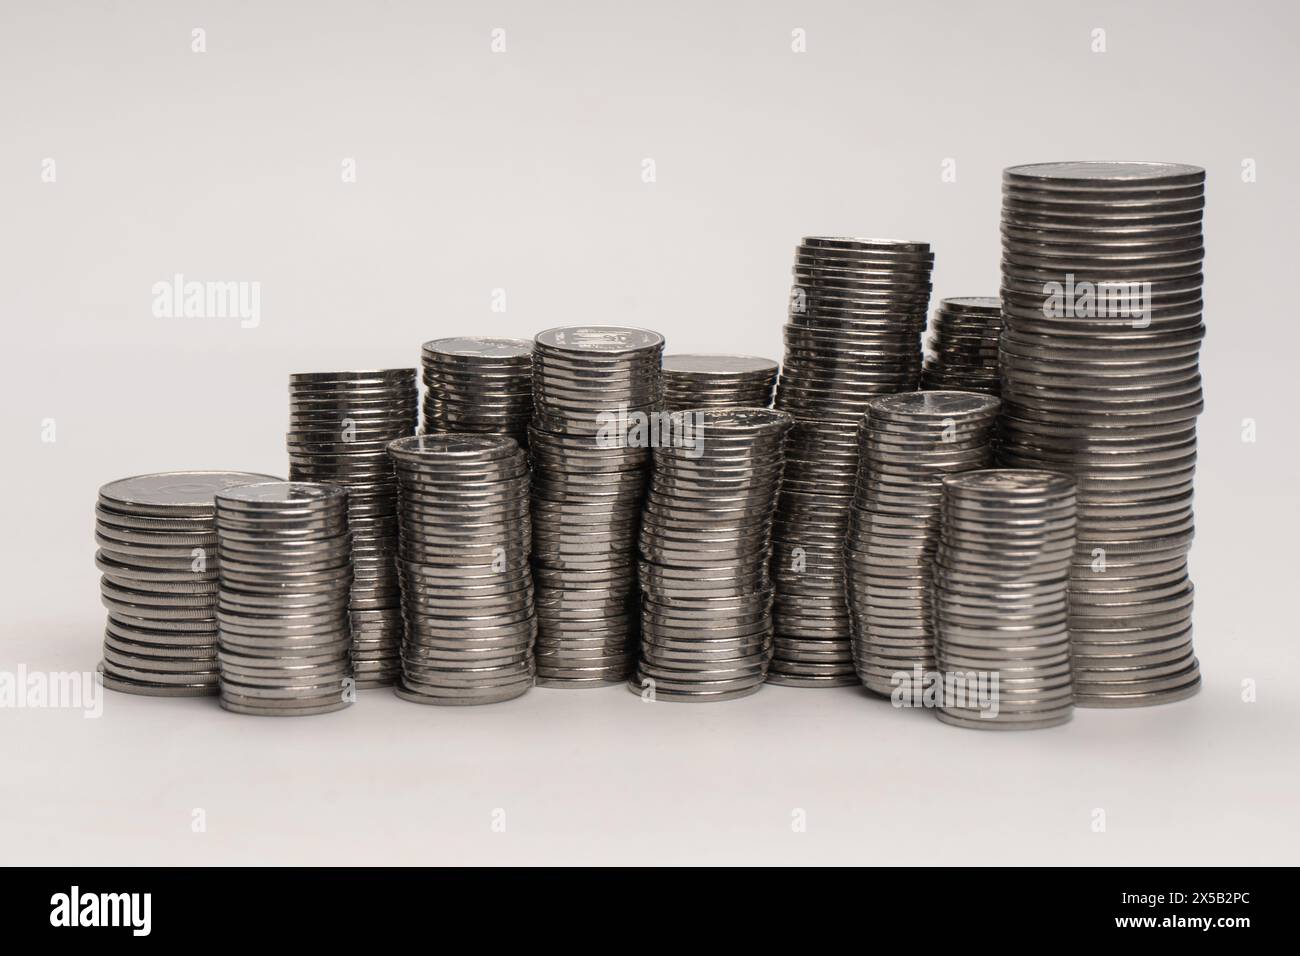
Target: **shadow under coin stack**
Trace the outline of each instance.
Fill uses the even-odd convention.
[[[396,485],[386,447],[391,440],[415,433],[418,421],[418,398],[414,369],[291,374],[290,380],[289,478],[294,481],[333,483],[347,488],[354,578],[350,601],[356,686],[364,688],[391,685],[398,674],[402,625],[399,588],[394,561],[397,540]]]
[[[929,354],[926,359],[922,374],[922,389],[957,390],[999,395],[1000,389],[999,343],[1002,326],[1001,303],[997,297],[958,297],[941,300],[930,327]]]
[[[944,478],[939,543],[933,566],[936,656],[944,683],[937,716],[946,723],[979,729],[1024,730],[1053,726],[1070,720],[1073,708],[1067,590],[1075,527],[1075,488],[1070,477],[1041,471],[988,469]]]
[[[930,570],[937,543],[942,480],[950,474],[988,467],[994,458],[991,443],[999,403],[995,397],[957,391],[903,392],[874,400],[861,426],[861,464],[845,548],[847,598],[853,626],[854,658],[860,680],[870,690],[888,696],[902,684],[916,691],[915,668],[928,675],[936,669]]]
[[[637,693],[652,692],[655,699],[693,702],[730,699],[754,693],[764,682],[771,650],[773,593],[769,573],[771,524],[781,481],[783,442],[791,420],[784,413],[763,409],[689,411],[673,417],[679,435],[692,440],[658,445],[653,452],[653,477],[644,510],[640,536],[642,605],[641,650],[638,668],[628,687]]]
[[[422,375],[425,386],[423,433],[477,433],[505,435],[514,438],[523,448],[527,448],[527,431],[532,413],[532,342],[521,339],[489,337],[454,337],[427,341],[422,348]]]
[[[530,570],[529,472],[526,456],[511,437],[490,435],[421,435],[395,441],[389,446],[401,485],[400,567],[406,628],[402,651],[402,676],[395,693],[404,699],[420,703],[452,705],[495,703],[520,696],[532,686],[534,675],[533,645],[537,630]]]
[[[788,323],[785,327],[785,355],[775,405],[795,418],[786,443],[784,481],[774,528],[773,558],[775,638],[768,681],[793,686],[833,686],[859,683],[853,662],[851,625],[845,598],[844,542],[858,468],[858,427],[870,401],[877,395],[918,389],[922,362],[921,338],[928,308],[933,255],[927,243],[866,239],[805,238],[797,249]]]
[[[670,354],[663,357],[663,409],[670,411],[701,408],[767,408],[771,405],[779,367],[775,361],[750,356],[707,354]]]
[[[537,646],[537,685],[579,688],[624,683],[635,665],[638,628],[637,534],[649,463],[649,435],[632,436],[637,447],[629,447],[629,429],[650,421],[661,400],[660,371],[664,337],[647,330],[597,326],[553,329],[537,334],[533,356],[534,420],[530,435],[533,470],[534,573],[540,629]]]
[[[267,480],[272,476],[247,473],[191,471],[144,475],[112,482],[100,488],[96,512],[96,564],[101,572],[101,599],[108,611],[100,672],[108,689],[148,696],[198,696],[218,693],[217,620],[218,563],[215,495],[229,487]]]
[[[1199,690],[1200,674],[1192,643],[1192,585],[1186,571],[1193,534],[1192,500],[1197,417],[1203,407],[1199,361],[1202,326],[1204,169],[1172,163],[1081,162],[1018,166],[1003,172],[1002,293],[1005,326],[1001,341],[1004,415],[999,440],[999,462],[1012,467],[1043,468],[1068,473],[1077,480],[1079,533],[1070,590],[1075,696],[1079,706],[1127,707],[1162,703],[1187,697]]]
[[[347,609],[352,578],[346,491],[333,485],[277,481],[235,487],[216,495],[220,563],[219,622],[220,705],[231,711],[264,716],[290,716],[326,713],[346,707],[351,700],[351,627]]]

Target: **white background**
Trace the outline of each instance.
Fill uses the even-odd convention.
[[[373,690],[348,712],[296,721],[227,715],[212,701],[108,696],[102,720],[60,710],[0,710],[0,856],[9,863],[1296,863],[1297,852],[1296,488],[1297,323],[1291,290],[1298,250],[1296,6],[1286,3],[369,3],[65,3],[10,0],[0,7],[0,315],[5,323],[1,670],[91,670],[103,635],[91,533],[96,487],[121,476],[184,467],[282,472],[288,372],[416,364],[422,340],[461,332],[521,335],[579,321],[660,329],[674,351],[730,350],[779,357],[792,250],[804,233],[926,239],[936,250],[935,297],[997,293],[999,172],[1012,163],[1096,158],[1184,161],[1208,168],[1205,382],[1198,495],[1196,642],[1206,684],[1194,700],[1145,711],[1082,711],[1064,728],[1015,735],[962,731],[855,691],[767,688],[749,699],[710,706],[646,705],[622,688],[580,692],[538,689],[507,705],[426,709]],[[262,323],[153,318],[151,286],[179,272],[193,279],[261,282]],[[507,52],[490,53],[491,30],[505,29]],[[191,53],[193,28],[206,29],[207,53]],[[1107,53],[1091,53],[1093,29],[1106,30]],[[806,30],[807,53],[791,52],[793,29]],[[1244,158],[1257,161],[1258,182],[1241,181]],[[1242,702],[1244,679],[1257,681],[1258,702]],[[341,162],[351,157],[359,179],[341,183]],[[507,312],[489,309],[496,288],[506,289]],[[956,160],[957,182],[940,181],[944,160]],[[40,181],[44,159],[55,159],[56,183]],[[658,181],[642,182],[643,159],[654,159]],[[1094,809],[1105,809],[1107,832],[1092,832]],[[57,441],[42,443],[42,422],[53,418]],[[206,812],[207,832],[192,832],[194,809]],[[1241,441],[1249,417],[1259,440]]]

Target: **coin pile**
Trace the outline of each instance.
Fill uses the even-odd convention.
[[[698,354],[670,354],[663,357],[663,409],[670,411],[699,408],[767,408],[771,405],[779,368],[778,363],[768,359],[736,355]]]
[[[649,432],[661,399],[660,368],[664,337],[651,331],[611,327],[579,327],[548,330],[536,336],[533,360],[534,418],[530,436],[533,476],[534,573],[539,631],[537,646],[537,682],[539,686],[592,687],[626,682],[634,665],[638,623],[637,578],[637,533],[654,435]]]
[[[771,651],[773,595],[769,569],[771,524],[781,480],[783,441],[791,421],[785,413],[764,409],[710,409],[677,413],[682,442],[658,445],[653,452],[653,475],[640,530],[641,646],[639,665],[628,687],[637,693],[653,692],[655,699],[693,702],[730,699],[754,693],[764,681]]]
[[[402,673],[396,693],[404,699],[428,704],[463,705],[498,702],[518,697],[532,686],[534,675],[533,645],[537,630],[530,570],[529,476],[527,458],[512,437],[492,435],[420,435],[394,441],[389,447],[401,486],[400,566],[406,629],[401,651]]]
[[[926,389],[971,391],[996,395],[1000,393],[999,342],[1002,325],[1001,303],[997,297],[956,297],[941,300],[930,327],[929,353],[922,371],[922,387]]]
[[[507,435],[526,448],[528,426],[532,413],[532,343],[528,340],[493,337],[453,337],[427,341],[422,348],[422,375],[425,386],[423,432],[428,433],[481,433]]]
[[[845,546],[846,594],[852,623],[854,660],[860,680],[868,689],[889,697],[900,684],[900,674],[931,673],[935,671],[934,641],[930,567],[937,546],[940,502],[945,475],[988,467],[994,458],[991,443],[999,402],[992,396],[956,391],[919,391],[880,397],[873,401],[860,429],[861,462]]]
[[[388,441],[414,433],[418,422],[418,396],[413,368],[366,371],[307,373],[290,375],[290,429],[287,438],[291,481],[333,483],[347,488],[354,578],[350,599],[356,686],[364,688],[391,685],[399,670],[398,653],[402,632],[399,588],[394,560],[397,541],[396,484],[387,450]]]
[[[933,565],[936,655],[943,686],[936,715],[946,723],[980,729],[1037,729],[1069,721],[1073,708],[1067,590],[1075,530],[1075,486],[1068,476],[1033,470],[985,470],[944,478],[939,541]]]
[[[1076,702],[1083,706],[1137,706],[1181,699],[1197,692],[1201,679],[1191,640],[1192,586],[1186,569],[1193,532],[1192,497],[1197,417],[1203,405],[1198,361],[1202,326],[1204,170],[1196,167],[1165,163],[1083,162],[1014,167],[1003,172],[1002,293],[1005,326],[1001,341],[1004,417],[999,438],[999,460],[1007,466],[1045,468],[1074,475],[1078,486],[1078,544],[1071,581],[1071,614]]]
[[[100,489],[96,509],[96,564],[101,572],[101,599],[108,612],[100,671],[106,688],[148,696],[194,696],[217,694],[217,614],[218,566],[215,494],[233,486],[268,480],[271,476],[240,472],[192,471],[144,475],[111,482]]]
[[[857,429],[870,401],[881,394],[918,389],[922,362],[921,338],[928,308],[933,257],[928,244],[890,240],[817,238],[807,238],[797,247],[788,322],[785,328],[785,357],[774,404],[795,419],[787,438],[784,480],[774,528],[775,639],[768,681],[795,686],[823,686],[858,683],[852,656],[850,621],[844,593],[844,540],[858,467]]]
[[[347,608],[352,577],[346,491],[338,486],[314,483],[273,481],[227,489],[216,496],[216,519],[220,565],[217,614],[219,625],[220,704],[229,711],[266,716],[289,716],[328,713],[351,703],[351,627]]]

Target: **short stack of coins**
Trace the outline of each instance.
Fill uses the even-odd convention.
[[[532,413],[532,341],[521,339],[490,337],[450,337],[425,342],[422,348],[422,376],[425,387],[423,433],[482,433],[510,436],[526,449],[528,427]]]
[[[352,633],[348,610],[352,575],[347,493],[336,485],[275,481],[230,488],[216,496],[216,519],[220,560],[219,623],[220,704],[229,711],[266,716],[290,716],[326,713],[346,707],[353,699]]]
[[[929,350],[922,372],[923,389],[971,391],[995,395],[1000,394],[999,342],[1002,325],[1001,301],[996,297],[955,297],[941,300],[932,320],[929,339]]]
[[[1179,700],[1197,692],[1201,679],[1192,641],[1193,588],[1186,568],[1193,535],[1193,480],[1196,456],[1196,419],[1203,406],[1199,360],[1202,336],[1204,169],[1175,163],[1077,162],[1014,167],[1003,172],[1002,293],[1005,326],[1001,341],[1003,417],[998,460],[1006,466],[1049,469],[1072,474],[1077,482],[1079,531],[1070,592],[1076,703],[1082,706],[1131,707]]]
[[[766,408],[771,406],[779,368],[778,362],[767,359],[749,356],[714,354],[668,354],[663,357],[663,408],[668,411],[710,408]]]
[[[218,563],[215,495],[229,487],[267,480],[272,476],[240,472],[191,471],[143,475],[111,482],[100,489],[96,511],[96,564],[101,572],[101,599],[108,611],[101,664],[104,686],[114,690],[148,696],[193,696],[217,694],[217,617]]]
[[[534,417],[530,436],[533,476],[534,573],[538,611],[537,685],[580,688],[624,683],[634,667],[638,632],[637,533],[648,474],[649,448],[655,442],[646,427],[656,420],[661,398],[660,371],[664,337],[647,330],[597,326],[551,329],[536,336],[533,355]]]
[[[921,391],[881,397],[873,401],[860,429],[861,463],[845,547],[846,591],[853,628],[854,660],[860,680],[869,690],[889,696],[903,683],[914,690],[915,674],[931,675],[936,669],[930,572],[937,543],[943,478],[950,474],[989,467],[993,459],[992,440],[999,403],[995,397],[957,391]]]
[[[1075,484],[1068,476],[1034,470],[985,470],[944,478],[939,541],[933,565],[936,653],[942,688],[937,717],[946,723],[978,729],[1011,730],[1044,728],[1069,721],[1073,708],[1067,590],[1076,529]]]
[[[402,632],[400,593],[394,560],[397,541],[396,484],[387,450],[389,441],[415,433],[418,422],[418,395],[413,368],[366,371],[303,373],[290,376],[289,478],[295,481],[332,483],[347,488],[352,541],[353,581],[351,612],[354,636],[353,654],[357,686],[364,688],[389,685],[395,680],[399,667],[398,653]]]
[[[769,569],[772,518],[780,488],[784,439],[790,425],[789,415],[768,409],[711,409],[676,413],[673,440],[660,442],[653,451],[653,475],[640,532],[642,615],[640,660],[629,688],[640,694],[652,693],[655,699],[692,702],[726,700],[754,693],[764,682],[771,652],[773,595]]]
[[[922,362],[922,338],[929,302],[933,256],[927,243],[888,240],[806,237],[797,248],[782,369],[775,404],[795,419],[787,439],[783,488],[774,528],[775,639],[768,681],[795,686],[832,686],[858,683],[852,656],[851,625],[844,590],[844,541],[858,468],[858,427],[870,401],[878,395],[918,389]]]
[[[396,694],[407,700],[427,704],[466,705],[499,702],[518,697],[532,687],[535,670],[533,648],[537,630],[529,555],[531,546],[528,458],[512,437],[492,435],[420,435],[396,441],[389,445],[401,486],[400,566],[406,629],[401,654],[403,671]]]

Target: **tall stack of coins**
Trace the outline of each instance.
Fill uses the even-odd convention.
[[[532,412],[532,342],[521,339],[490,337],[450,337],[425,342],[422,348],[423,381],[425,385],[423,432],[428,433],[479,433],[507,435],[526,448],[528,427]]]
[[[779,368],[775,361],[748,356],[708,354],[671,354],[663,356],[663,408],[669,411],[700,408],[765,408],[771,405]]]
[[[915,673],[932,674],[935,670],[933,618],[930,584],[931,563],[937,544],[942,480],[946,475],[988,467],[994,458],[991,443],[999,403],[995,397],[956,391],[922,391],[876,398],[863,421],[860,434],[861,460],[854,503],[845,544],[846,590],[853,630],[853,658],[861,682],[872,691],[890,696],[903,680],[913,685]]]
[[[944,478],[939,543],[933,566],[936,621],[936,654],[943,685],[937,717],[946,723],[980,729],[1037,729],[1069,721],[1073,708],[1067,590],[1076,523],[1074,482],[1068,476],[1032,470],[987,470]]]
[[[100,488],[96,510],[96,564],[101,572],[101,599],[108,611],[101,668],[106,688],[148,696],[206,696],[217,693],[217,617],[218,563],[215,495],[229,487],[267,480],[272,476],[240,472],[191,471],[144,475],[111,482]]]
[[[999,342],[1002,325],[1001,303],[997,297],[956,297],[941,300],[930,327],[929,352],[922,373],[922,387],[926,389],[971,391],[997,395],[1000,391]]]
[[[391,440],[414,433],[418,422],[418,396],[413,368],[366,371],[303,373],[290,376],[290,430],[288,436],[291,481],[334,483],[346,488],[353,545],[353,584],[350,609],[354,636],[353,651],[357,686],[365,688],[392,684],[399,669],[398,653],[402,631],[400,593],[394,560],[397,541],[396,484],[386,446]]]
[[[346,492],[335,485],[274,481],[227,489],[216,496],[216,519],[220,559],[219,628],[220,704],[229,711],[266,716],[316,715],[340,709],[351,703],[351,628],[347,609],[352,576]]]
[[[400,565],[406,625],[399,696],[420,703],[459,705],[499,702],[522,695],[532,686],[534,675],[533,644],[537,631],[530,567],[529,472],[527,458],[512,437],[491,435],[422,435],[398,440],[389,445],[401,485]]]
[[[648,449],[655,441],[650,429],[661,400],[660,369],[664,337],[646,330],[596,326],[552,329],[536,335],[533,358],[534,418],[530,436],[533,472],[534,573],[540,629],[537,645],[537,682],[539,686],[592,687],[625,682],[634,666],[638,628],[636,538],[647,477]]]
[[[640,537],[640,581],[643,595],[640,662],[629,687],[636,693],[652,692],[656,699],[696,702],[731,699],[755,692],[764,682],[771,650],[773,595],[769,570],[771,523],[781,481],[783,442],[791,420],[784,413],[763,409],[708,410],[682,412],[675,416],[679,441],[658,444],[653,453],[653,478],[645,506]]]
[[[850,619],[844,596],[844,541],[858,464],[857,428],[871,400],[881,394],[918,389],[922,362],[921,336],[926,322],[933,256],[927,243],[806,237],[797,249],[788,323],[785,328],[785,357],[775,404],[795,419],[787,439],[785,474],[774,530],[775,629],[774,650],[768,681],[797,686],[855,684],[858,680],[852,660]]]
[[[1081,162],[1014,167],[1003,172],[1002,293],[1005,326],[1001,341],[1004,417],[999,442],[999,460],[1009,466],[1053,469],[1074,475],[1078,486],[1078,548],[1072,569],[1071,612],[1076,702],[1082,706],[1140,706],[1185,698],[1198,690],[1201,678],[1192,643],[1192,586],[1186,570],[1193,530],[1192,491],[1196,448],[1195,421],[1203,406],[1199,362],[1202,322],[1204,171],[1196,167],[1165,163]]]

